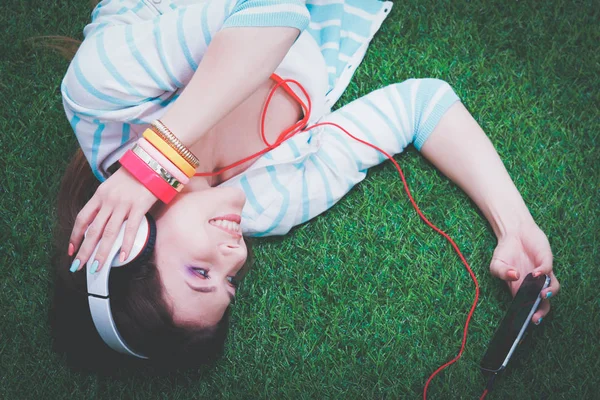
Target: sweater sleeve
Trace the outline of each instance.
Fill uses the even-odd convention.
[[[236,27],[290,27],[302,30],[309,24],[309,14],[302,0],[262,0],[214,1],[176,8],[161,14],[144,0],[118,2],[105,0],[94,10],[92,23],[85,28],[86,37],[69,67],[61,86],[64,107],[81,147],[97,177],[103,181],[106,176],[106,169],[113,163],[149,122],[161,116],[191,79],[214,35],[221,29]]]
[[[308,27],[310,16],[304,0],[243,0],[238,1],[230,17],[224,23],[224,28],[233,27],[253,26],[268,27],[291,27],[296,28],[302,31]]]
[[[353,139],[336,126],[322,125],[294,136],[277,148],[266,154],[246,172],[223,184],[227,186],[237,186],[246,192],[247,201],[242,214],[242,228],[246,236],[257,236],[284,235],[294,227],[310,220],[331,208],[355,186],[366,177],[368,169],[388,159],[378,151]],[[344,128],[353,136],[376,146],[391,155],[399,154],[412,143],[419,151],[446,113],[460,99],[448,83],[437,79],[411,79],[375,91],[344,106],[322,118],[319,122],[336,124]]]
[[[375,91],[333,112],[321,121],[334,123],[343,127],[356,137],[378,147],[392,156],[400,153],[411,143],[419,151],[450,107],[460,100],[448,83],[438,79],[411,79]],[[319,136],[319,148],[305,165],[303,178],[305,185],[301,199],[301,207],[294,211],[293,225],[301,224],[329,209],[357,184],[365,178],[368,169],[388,160],[382,153],[353,139],[336,127],[328,125],[323,127]]]

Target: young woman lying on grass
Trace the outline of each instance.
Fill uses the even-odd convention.
[[[527,273],[551,275],[552,285],[541,294],[545,299],[532,320],[537,323],[549,312],[549,297],[558,293],[559,284],[552,271],[552,253],[546,236],[536,224],[488,138],[447,83],[436,79],[414,79],[384,87],[332,112],[331,108],[346,88],[369,43],[393,5],[389,2],[348,0],[329,5],[309,4],[299,0],[246,0],[230,1],[164,0],[158,3],[140,0],[104,1],[93,11],[92,22],[84,30],[85,37],[61,84],[65,110],[81,146],[66,171],[60,193],[57,274],[53,323],[57,346],[75,365],[105,365],[122,357],[105,345],[92,323],[86,290],[86,278],[101,269],[123,223],[128,220],[119,257],[128,257],[137,228],[147,212],[156,220],[157,236],[152,258],[141,266],[113,269],[110,276],[110,304],[118,332],[129,347],[159,365],[193,365],[214,360],[223,350],[231,301],[236,294],[236,282],[248,258],[245,236],[282,235],[330,208],[364,177],[368,168],[384,161],[385,157],[330,125],[303,130],[259,157],[235,164],[277,141],[283,131],[299,122],[298,128],[329,121],[394,155],[412,143],[422,154],[469,195],[486,216],[499,240],[490,265],[492,274],[506,281],[513,295]],[[157,194],[118,162],[136,145],[181,183],[190,180],[168,205],[158,200]],[[261,138],[261,113],[269,94],[280,79],[296,79],[306,91],[288,82],[287,90],[277,89],[269,105]],[[180,143],[179,158],[163,148],[168,141],[156,133],[163,129],[172,132]],[[192,176],[196,173],[217,172],[232,164],[236,166],[219,174]],[[185,161],[186,149],[200,160]],[[89,259],[100,242],[95,258]]]

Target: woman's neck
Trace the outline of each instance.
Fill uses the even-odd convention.
[[[197,156],[200,161],[200,166],[195,170],[199,173],[216,172],[248,156],[256,146],[257,139],[255,130],[242,125],[235,127],[228,124],[219,124],[206,133],[202,138],[191,147],[191,151]],[[203,189],[207,187],[217,186],[224,181],[242,172],[251,164],[237,167],[215,176],[195,176],[188,185],[193,184],[192,188],[197,189]]]
[[[247,99],[218,123],[189,149],[200,159],[201,164],[197,170],[199,172],[214,172],[224,168],[265,148],[260,133],[260,120],[266,98],[274,85],[273,81],[269,80],[262,85]],[[268,142],[272,143],[276,141],[280,133],[298,121],[302,115],[301,106],[282,90],[278,90],[271,101],[265,122],[265,135]],[[233,168],[215,177],[196,177],[191,180],[190,184],[194,183],[194,187],[215,186],[241,173],[250,167],[258,159],[256,158]],[[201,178],[203,182],[195,183],[193,182]]]

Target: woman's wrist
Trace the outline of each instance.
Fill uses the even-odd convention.
[[[508,235],[519,231],[523,226],[531,223],[535,223],[527,207],[519,194],[517,199],[510,199],[506,197],[502,198],[496,198],[495,201],[488,203],[487,207],[483,210],[485,215],[493,230],[498,240],[500,240]]]

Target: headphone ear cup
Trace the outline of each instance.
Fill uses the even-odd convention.
[[[132,267],[136,267],[141,265],[147,262],[151,257],[154,251],[156,240],[157,233],[156,224],[154,218],[150,214],[146,214],[147,222],[148,220],[149,230],[148,237],[145,245],[140,254],[129,263],[123,266]]]

